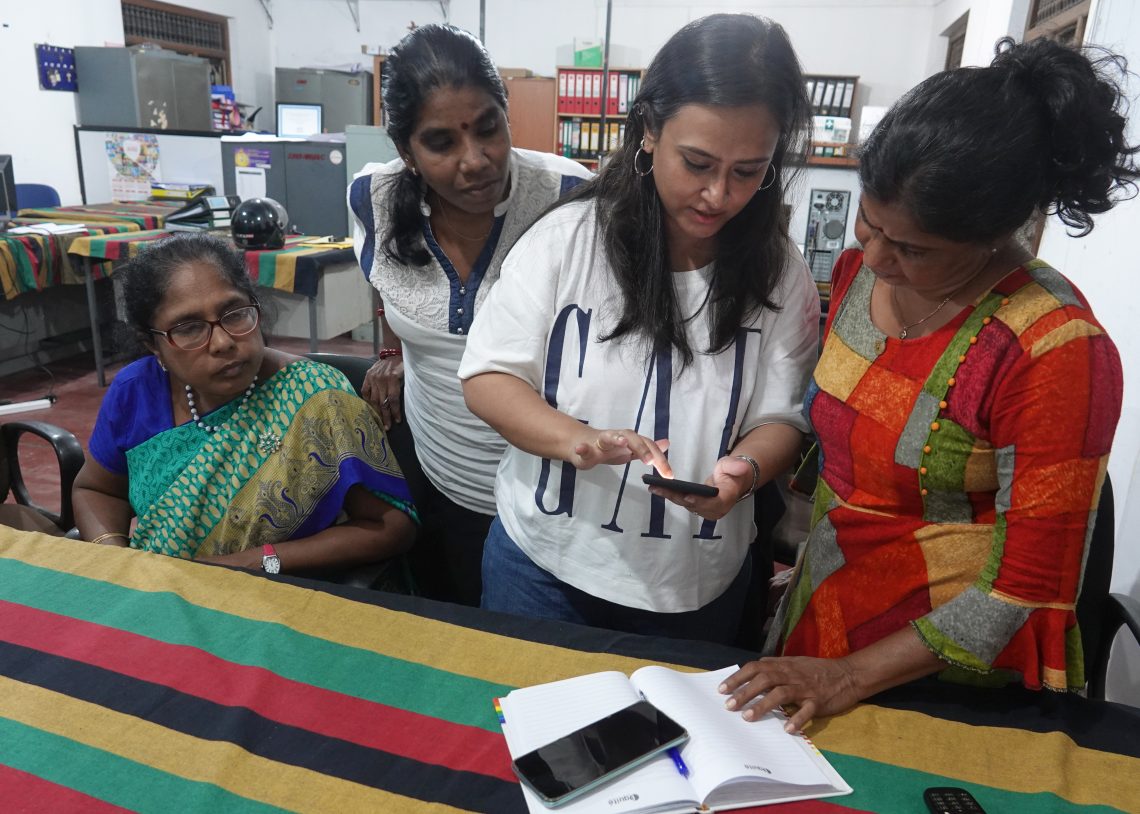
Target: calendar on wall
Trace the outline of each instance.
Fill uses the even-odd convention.
[[[37,43],[35,47],[40,88],[46,90],[54,90],[75,92],[77,88],[77,77],[75,63],[74,49]]]

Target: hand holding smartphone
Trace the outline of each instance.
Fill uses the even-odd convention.
[[[640,701],[517,758],[512,763],[512,768],[521,781],[537,794],[544,804],[551,807],[562,805],[643,764],[660,754],[685,743],[689,736],[685,729],[647,701]]]
[[[718,487],[700,483],[672,478],[666,478],[656,474],[644,474],[641,479],[646,484],[682,493],[704,497],[716,497],[719,493]]]

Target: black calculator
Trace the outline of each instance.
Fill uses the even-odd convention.
[[[923,795],[927,806],[932,814],[985,814],[984,810],[971,794],[966,789],[955,787],[932,787],[925,790]]]

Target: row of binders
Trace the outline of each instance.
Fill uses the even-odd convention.
[[[813,108],[813,115],[851,118],[857,77],[835,77],[807,76],[806,81],[806,89]]]
[[[631,105],[637,94],[641,80],[641,71],[611,70],[608,75],[608,89],[604,95],[602,87],[603,73],[601,69],[560,69],[558,79],[558,113],[564,115],[601,115],[604,96],[606,116],[628,114]]]
[[[579,119],[570,119],[561,121],[559,137],[559,152],[565,157],[579,159],[595,159],[599,153],[611,152],[617,149],[624,139],[626,124],[617,122],[607,122],[603,134],[603,129],[598,121],[583,121]]]

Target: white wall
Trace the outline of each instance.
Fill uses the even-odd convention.
[[[1140,199],[1131,199],[1096,219],[1095,231],[1083,239],[1069,238],[1061,221],[1050,217],[1040,248],[1040,256],[1072,278],[1088,298],[1096,314],[1120,349],[1124,372],[1124,403],[1109,465],[1115,495],[1117,540],[1112,589],[1140,599],[1140,548],[1137,544],[1140,515],[1140,353],[1140,299],[1134,296],[1135,243],[1140,217]],[[1094,7],[1085,41],[1105,46],[1127,57],[1132,67],[1140,66],[1140,8],[1131,0],[1100,0]],[[1122,648],[1118,644],[1110,675],[1110,697],[1140,706],[1140,652],[1134,647]],[[1140,81],[1133,75],[1129,89],[1132,111],[1140,110]],[[1129,123],[1130,144],[1140,143],[1140,122],[1134,112]]]
[[[5,0],[0,6],[0,76],[4,77],[3,88],[4,108],[0,118],[0,153],[11,154],[17,183],[43,183],[57,188],[64,204],[77,204],[81,201],[73,126],[76,122],[76,93],[39,90],[34,44],[39,43],[68,47],[123,44],[123,33],[118,0],[57,0],[50,4]]]

